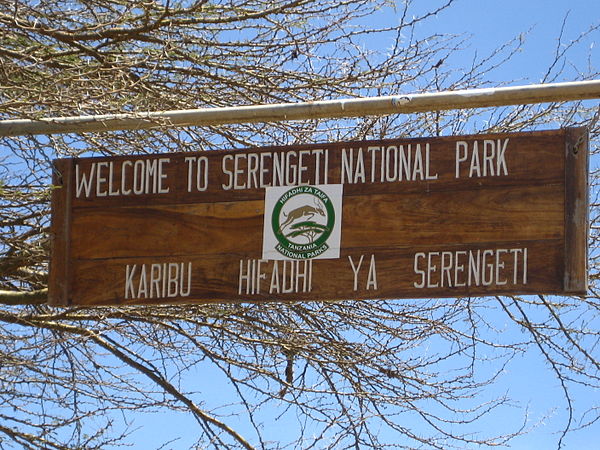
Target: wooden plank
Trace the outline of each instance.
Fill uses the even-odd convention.
[[[54,161],[52,182],[53,188],[51,199],[52,211],[51,229],[50,233],[52,258],[49,269],[49,287],[48,304],[57,306],[68,304],[71,278],[71,228],[72,194],[71,189],[72,185],[69,181],[72,175],[73,161],[67,160]]]
[[[82,304],[121,304],[192,303],[199,302],[330,300],[372,298],[439,297],[447,296],[449,288],[455,296],[470,296],[509,293],[560,293],[562,288],[560,269],[563,256],[563,239],[504,242],[502,248],[490,243],[443,246],[394,247],[374,250],[370,247],[346,248],[338,259],[313,260],[311,269],[305,267],[306,261],[263,261],[259,264],[254,252],[232,254],[230,258],[223,258],[218,255],[196,255],[181,257],[130,258],[103,260],[82,260],[77,262],[72,293],[73,299]],[[165,274],[169,269],[168,264],[173,264],[172,283]],[[470,257],[478,270],[469,275]],[[526,248],[526,279],[524,279],[524,252]],[[169,285],[173,296],[168,295]]]
[[[431,192],[427,195],[413,194],[345,195],[342,216],[342,247],[357,247],[368,241],[371,247],[378,248],[399,245],[438,245],[449,242],[501,242],[506,241],[563,238],[564,206],[555,199],[564,197],[564,189],[556,184],[515,189],[502,187],[483,191]],[[194,248],[194,254],[222,254],[235,253],[241,248],[260,253],[263,229],[264,201],[256,200],[236,203],[206,203],[134,208],[130,207],[84,209],[73,219],[73,257],[82,259],[136,256],[179,256],[187,254]],[[140,230],[143,230],[145,245],[140,245]]]
[[[53,304],[105,305],[253,301],[321,300],[552,293],[584,293],[586,288],[587,222],[587,135],[584,129],[568,129],[523,133],[331,143],[240,150],[65,160],[56,162],[66,182],[53,198],[53,251],[50,288]],[[325,258],[299,262],[263,260],[284,255],[266,233],[282,233],[292,250],[314,244],[314,232],[334,225],[340,227],[339,241]],[[325,189],[334,199],[304,193]],[[296,195],[300,203],[284,208],[283,204]],[[317,223],[321,216],[334,217],[336,221]],[[277,203],[281,216],[272,214]]]
[[[588,196],[588,173],[589,169],[588,148],[589,143],[587,129],[583,128],[569,128],[567,132],[565,151],[566,155],[565,178],[565,255],[564,286],[565,292],[582,295],[587,294],[588,278],[587,262],[588,220],[589,203]]]
[[[300,169],[303,184],[320,184],[343,183],[345,195],[404,192],[422,192],[473,189],[484,189],[488,187],[564,183],[564,160],[562,156],[564,149],[564,132],[559,131],[467,136],[330,143],[254,149],[154,155],[75,159],[72,183],[77,186],[72,207],[129,206],[256,200],[264,199],[265,185],[298,185]],[[508,148],[504,153],[508,174],[503,172],[504,166],[500,166],[501,176],[490,176],[490,170],[499,171],[495,161],[491,160],[484,164],[484,141],[503,142],[509,138]],[[458,150],[466,159],[459,164],[459,177],[456,177],[456,144],[459,140],[465,142],[467,147]],[[478,149],[480,174],[475,171],[469,178],[473,149],[476,144]],[[401,161],[396,167],[390,165],[382,170],[382,147],[391,158]],[[280,161],[291,163],[283,176],[279,178]],[[350,174],[341,171],[345,160],[349,163]],[[198,173],[205,174],[204,167],[208,167],[206,181],[202,175],[198,183]],[[438,176],[435,180],[424,179],[427,173]],[[163,177],[158,184],[159,164]],[[143,189],[144,181],[148,181],[148,193]],[[429,159],[426,158],[426,145],[429,144]],[[90,181],[87,191],[82,180]],[[403,152],[393,149],[402,146]],[[198,171],[198,161],[203,158]],[[169,192],[157,193],[161,189]]]

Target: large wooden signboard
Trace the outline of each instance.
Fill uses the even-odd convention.
[[[584,294],[586,290],[587,222],[587,133],[583,128],[540,132],[335,143],[224,151],[96,158],[55,160],[52,230],[53,242],[50,277],[50,303],[58,305],[109,305],[243,301],[335,300],[342,299],[448,297],[522,293]]]

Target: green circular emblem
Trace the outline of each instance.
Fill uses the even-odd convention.
[[[335,213],[333,205],[327,194],[315,186],[298,186],[289,189],[278,199],[273,209],[271,218],[272,228],[277,241],[276,250],[288,258],[297,259],[309,259],[320,255],[329,248],[327,241],[333,230],[335,221]]]

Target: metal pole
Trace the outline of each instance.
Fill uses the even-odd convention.
[[[48,118],[33,120],[22,119],[0,121],[0,136],[95,132],[166,127],[201,126],[234,123],[272,122],[326,118],[341,118],[456,109],[475,108],[551,102],[556,102],[600,98],[600,80],[585,81],[453,91],[433,93],[398,95],[378,97],[265,105],[138,113]]]

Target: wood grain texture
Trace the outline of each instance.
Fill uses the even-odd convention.
[[[587,128],[572,128],[567,130],[565,151],[566,157],[565,182],[565,255],[564,286],[565,292],[582,295],[587,294],[588,280],[587,256],[589,198],[588,200],[589,142]]]
[[[370,247],[345,249],[338,260],[313,260],[311,289],[307,293],[302,289],[303,279],[299,278],[299,288],[287,293],[283,293],[283,262],[262,262],[261,269],[260,290],[257,282],[248,290],[248,281],[242,280],[240,294],[240,260],[243,266],[242,275],[248,274],[248,262],[257,262],[252,253],[240,253],[224,258],[219,255],[191,256],[180,258],[134,258],[112,259],[107,261],[89,260],[78,261],[71,293],[73,304],[108,305],[135,304],[255,301],[340,300],[346,299],[444,297],[451,291],[453,296],[475,296],[500,294],[560,293],[562,289],[561,262],[563,255],[563,240],[553,240],[504,242],[504,248],[528,248],[528,283],[513,283],[514,260],[509,252],[502,255],[504,266],[500,276],[505,285],[485,285],[480,281],[478,286],[473,280],[471,286],[447,286],[448,275],[444,274],[445,285],[441,280],[441,252],[474,251],[495,248],[495,243],[472,245],[444,246],[423,246],[412,249],[391,247],[373,252]],[[150,294],[150,263],[161,264],[173,262],[192,264],[191,293],[186,297],[159,298]],[[416,289],[415,284],[421,282],[421,276],[414,271],[415,254],[423,251],[437,253],[431,261],[436,268],[431,274],[431,284],[438,287]],[[146,294],[134,299],[125,298],[125,285],[126,267],[136,264],[136,270],[132,285],[136,294],[140,286],[140,268],[146,262]],[[371,256],[373,254],[377,280],[377,288],[368,285]],[[288,288],[295,284],[297,268],[290,270],[290,262],[285,275]],[[278,264],[279,289],[270,291],[275,263]],[[493,256],[486,259],[486,278],[494,277]],[[355,275],[348,256],[352,258],[356,270],[362,254],[363,259],[358,270],[356,291],[354,287]],[[419,270],[426,270],[426,258],[419,258]],[[458,274],[459,284],[466,283],[465,270]],[[467,255],[460,254],[460,265],[468,263]],[[453,284],[455,276],[454,268],[449,273]]]
[[[551,185],[518,189],[500,188],[478,191],[431,192],[425,195],[413,194],[345,196],[342,215],[342,248],[361,246],[367,241],[372,248],[385,248],[389,246],[438,245],[446,243],[469,243],[562,238],[564,211],[562,202],[556,200],[565,196],[561,186]],[[260,256],[262,244],[264,205],[261,200],[231,203],[210,203],[134,208],[129,207],[88,209],[79,212],[73,220],[72,231],[73,257],[77,259],[170,256],[236,253],[240,248]]]
[[[584,293],[586,288],[587,222],[587,142],[585,129],[565,129],[540,132],[305,145],[229,151],[61,160],[56,163],[69,180],[53,199],[53,251],[50,290],[54,304],[104,305],[230,301],[266,301],[404,298],[485,295],[507,293]],[[283,293],[283,262],[261,262],[266,189],[247,184],[273,184],[273,172],[256,166],[261,159],[283,158],[292,151],[297,163],[303,151],[303,182],[314,181],[315,174],[333,184],[344,180],[340,259],[313,260],[309,292],[302,289],[305,278],[297,277],[300,288]],[[429,160],[415,167],[416,178],[381,182],[381,177],[398,178],[393,166],[382,166],[377,156],[391,147],[389,155],[400,154],[393,148],[411,149],[411,164],[415,164],[417,144],[424,159],[427,143]],[[153,170],[148,187],[155,193],[122,195],[121,189],[134,190],[130,175],[137,161]],[[204,191],[188,192],[197,180],[189,177],[190,162],[202,157],[210,169]],[[101,183],[87,187],[81,184],[82,173],[101,177]],[[474,270],[471,281],[466,280],[465,264]],[[158,178],[158,163],[162,158],[164,173]],[[245,189],[223,189],[235,182]],[[501,159],[498,152],[507,141],[506,151]],[[288,262],[288,281],[295,282]],[[179,294],[166,295],[178,285]],[[342,176],[343,167],[352,169]]]
[[[59,160],[54,163],[53,168],[51,205],[52,205],[50,238],[52,256],[49,269],[49,285],[48,304],[58,306],[67,305],[70,292],[72,275],[71,270],[72,266],[71,257],[71,229],[72,207],[72,194],[71,190],[72,184],[67,181],[71,179],[73,165],[73,161]]]
[[[223,158],[252,153],[260,156],[264,153],[283,155],[290,152],[328,150],[328,184],[342,183],[342,164],[344,149],[349,156],[351,150],[357,161],[358,149],[362,149],[366,182],[348,182],[347,178],[343,178],[346,195],[404,192],[402,193],[478,189],[497,186],[535,185],[564,183],[564,132],[560,130],[540,132],[411,139],[390,139],[378,141],[364,141],[340,143],[327,143],[224,151],[220,150],[192,153],[174,153],[162,155],[121,156],[106,158],[85,158],[73,160],[81,174],[89,174],[93,164],[113,162],[113,183],[117,188],[122,178],[121,167],[124,161],[170,159],[164,166],[166,176],[164,184],[170,189],[168,193],[159,195],[153,194],[106,196],[98,197],[92,189],[89,197],[73,197],[73,208],[111,206],[152,206],[164,204],[205,203],[229,201],[263,200],[265,188],[223,189],[230,181],[229,175],[222,172]],[[439,175],[435,181],[402,179],[394,182],[381,182],[381,165],[380,153],[375,152],[373,160],[368,147],[404,146],[406,154],[410,144],[413,154],[413,167],[416,146],[420,144],[423,157],[426,143],[430,144],[430,173]],[[463,140],[471,147],[476,140],[481,148],[484,139],[503,140],[508,138],[510,142],[505,157],[510,170],[507,176],[468,177],[470,157],[460,168],[460,178],[456,178],[456,142]],[[188,165],[184,158],[207,157],[209,170],[206,190],[188,192]],[[306,170],[303,180],[308,184],[315,183],[316,160],[306,156],[304,163]],[[238,159],[240,173],[236,176],[240,184],[248,184],[248,158]],[[264,175],[264,184],[273,184],[273,170],[267,170]],[[127,165],[124,172],[129,176],[125,186],[130,190],[132,167]],[[233,170],[233,164],[229,158],[225,165],[227,170]],[[323,160],[318,170],[321,174],[319,181],[323,183]],[[272,159],[265,159],[265,167],[272,169]],[[371,183],[372,161],[375,166],[374,179]],[[290,161],[297,165],[299,157],[294,157]],[[105,166],[103,173],[108,179],[108,170]],[[75,184],[75,170],[70,183]],[[108,180],[102,186],[108,191]],[[358,162],[351,167],[356,172]],[[193,175],[192,185],[196,181]]]

